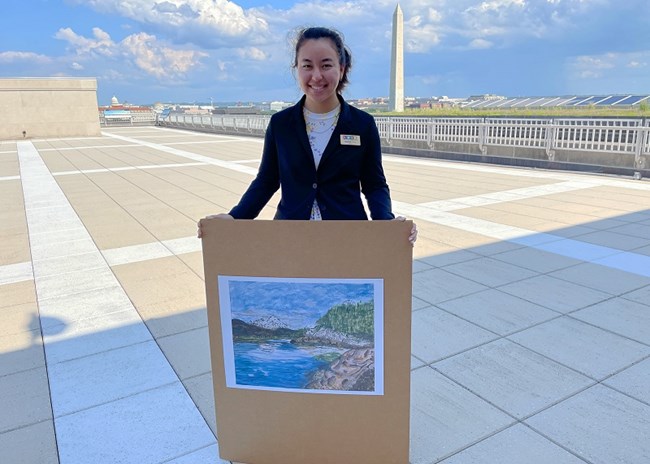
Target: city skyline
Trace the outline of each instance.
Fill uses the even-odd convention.
[[[224,0],[29,0],[9,3],[0,19],[0,77],[97,77],[99,105],[107,105],[114,94],[122,101],[145,104],[157,101],[294,101],[302,95],[291,72],[290,32],[299,26],[322,25],[336,28],[344,34],[353,56],[351,83],[344,95],[350,99],[389,95],[392,16],[398,1],[301,2],[250,0],[231,2]],[[649,93],[650,78],[650,37],[646,24],[650,9],[648,0],[632,0],[616,3],[610,0],[498,0],[484,1],[408,0],[399,2],[404,16],[404,94],[417,97],[440,95],[455,97],[489,93],[508,96],[537,95]]]

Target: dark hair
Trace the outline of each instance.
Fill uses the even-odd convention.
[[[295,69],[298,65],[298,52],[306,40],[314,40],[323,38],[330,39],[334,45],[338,55],[340,65],[343,65],[343,73],[336,90],[340,94],[349,82],[348,78],[348,74],[352,66],[352,59],[350,50],[344,43],[342,34],[335,30],[324,27],[308,27],[299,30],[296,35],[295,42],[293,66]]]

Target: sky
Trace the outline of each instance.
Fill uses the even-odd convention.
[[[234,278],[229,285],[231,309],[232,316],[245,321],[250,322],[267,315],[275,316],[288,327],[295,329],[315,326],[315,322],[334,306],[346,302],[361,302],[372,301],[374,296],[374,286],[370,283],[329,283],[277,282],[260,282],[253,279],[247,280],[238,280]]]
[[[194,103],[226,102],[295,101],[302,96],[292,71],[292,33],[304,26],[328,26],[341,31],[352,53],[353,65],[345,98],[389,96],[392,16],[398,2],[383,0],[306,1],[234,0],[3,0],[0,18],[0,77],[92,77],[98,80],[98,104],[107,106],[114,95],[122,102],[141,104],[181,102]],[[404,62],[405,96],[417,97],[448,96],[454,98],[488,93],[506,96],[597,95],[650,93],[650,0],[401,0],[404,22]]]

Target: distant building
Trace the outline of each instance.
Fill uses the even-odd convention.
[[[276,112],[293,105],[293,103],[289,103],[281,101],[274,101],[270,103],[269,108],[270,111]]]
[[[141,106],[124,103],[125,104],[120,103],[116,96],[112,96],[110,106],[100,106],[98,107],[101,125],[120,124],[131,124],[134,122],[148,121],[155,119],[153,108],[146,106]]]

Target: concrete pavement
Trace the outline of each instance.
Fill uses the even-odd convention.
[[[102,137],[0,142],[0,453],[3,463],[218,463],[200,242],[194,237],[196,219],[232,207],[255,174],[262,145],[262,139],[204,134],[151,127],[106,128]],[[650,463],[650,183],[623,178],[386,156],[384,163],[397,213],[416,220],[421,231],[413,262],[413,296],[411,464],[527,463]],[[272,218],[277,196],[261,214],[264,219]]]

